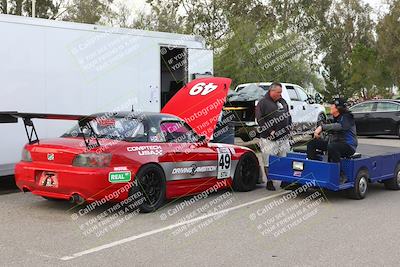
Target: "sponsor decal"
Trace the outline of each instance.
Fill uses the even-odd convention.
[[[109,175],[109,182],[114,183],[123,183],[131,181],[131,172],[129,171],[122,171],[120,172],[110,172]]]
[[[128,171],[128,168],[126,166],[123,166],[119,167],[114,167],[114,171]]]
[[[302,176],[302,172],[300,171],[294,171],[293,176],[297,177],[301,177]]]
[[[163,152],[161,146],[157,145],[150,145],[146,146],[139,146],[127,147],[127,151],[130,152],[137,152],[139,156],[140,155],[143,156],[152,155],[159,156],[157,155],[162,155]]]
[[[188,167],[183,167],[175,168],[172,170],[172,174],[188,174],[195,175],[196,173],[211,172],[216,170],[216,166],[205,166],[197,167],[194,163],[192,166]]]
[[[52,153],[48,153],[47,156],[48,161],[54,161],[55,157],[56,156]]]

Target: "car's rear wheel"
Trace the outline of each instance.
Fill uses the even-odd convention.
[[[354,183],[354,187],[347,190],[348,196],[353,199],[358,199],[356,200],[364,199],[367,194],[368,190],[368,186],[369,176],[368,171],[364,169],[363,169],[358,172]]]
[[[166,181],[164,173],[162,169],[157,165],[153,164],[149,164],[142,167],[139,171],[135,177],[135,180],[129,193],[130,196],[140,196],[133,201],[139,201],[139,211],[143,213],[153,212],[159,208],[163,204],[165,200],[166,190]]]
[[[257,157],[253,153],[249,152],[241,156],[237,165],[235,171],[233,182],[233,189],[236,191],[246,192],[254,189],[258,180],[259,175],[259,171],[260,171]]]
[[[400,162],[399,165],[398,163],[395,169],[394,176],[394,177],[388,180],[385,180],[384,183],[386,189],[393,190],[400,190]]]

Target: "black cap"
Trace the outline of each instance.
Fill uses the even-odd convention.
[[[340,107],[345,108],[347,107],[347,103],[345,99],[343,98],[342,98],[338,97],[340,98],[335,98],[331,101],[328,103],[333,104],[337,107],[340,108]]]

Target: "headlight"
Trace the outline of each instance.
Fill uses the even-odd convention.
[[[299,171],[303,171],[304,169],[304,162],[293,161],[292,166],[293,170]]]
[[[75,157],[72,164],[73,166],[84,167],[88,167],[99,168],[108,167],[110,164],[112,156],[112,154],[105,153],[101,154],[91,153],[86,153],[84,154],[80,154]]]
[[[21,161],[28,162],[32,162],[31,154],[30,151],[29,151],[25,148],[23,148],[22,152]]]

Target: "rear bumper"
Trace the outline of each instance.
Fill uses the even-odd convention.
[[[348,173],[351,168],[343,168],[347,177],[349,177],[348,182],[344,184],[339,184],[340,168],[339,164],[305,159],[306,155],[302,153],[288,153],[287,157],[270,156],[269,161],[268,178],[272,180],[279,180],[284,182],[300,184],[302,185],[307,184],[312,184],[317,188],[322,188],[334,191],[344,190],[354,186],[354,181],[352,181],[352,173]],[[304,163],[303,171],[293,169],[293,161]]]
[[[65,199],[70,199],[73,194],[78,194],[88,202],[105,199],[108,201],[120,201],[127,198],[129,187],[128,183],[110,183],[108,179],[109,173],[112,172],[112,168],[102,169],[96,169],[73,167],[74,166],[40,163],[19,162],[15,168],[15,178],[16,184],[21,191],[29,191],[36,195],[52,198]],[[56,187],[43,186],[39,184],[39,179],[40,175],[43,171],[52,172],[57,174],[58,186]],[[133,174],[131,178],[133,181]]]

